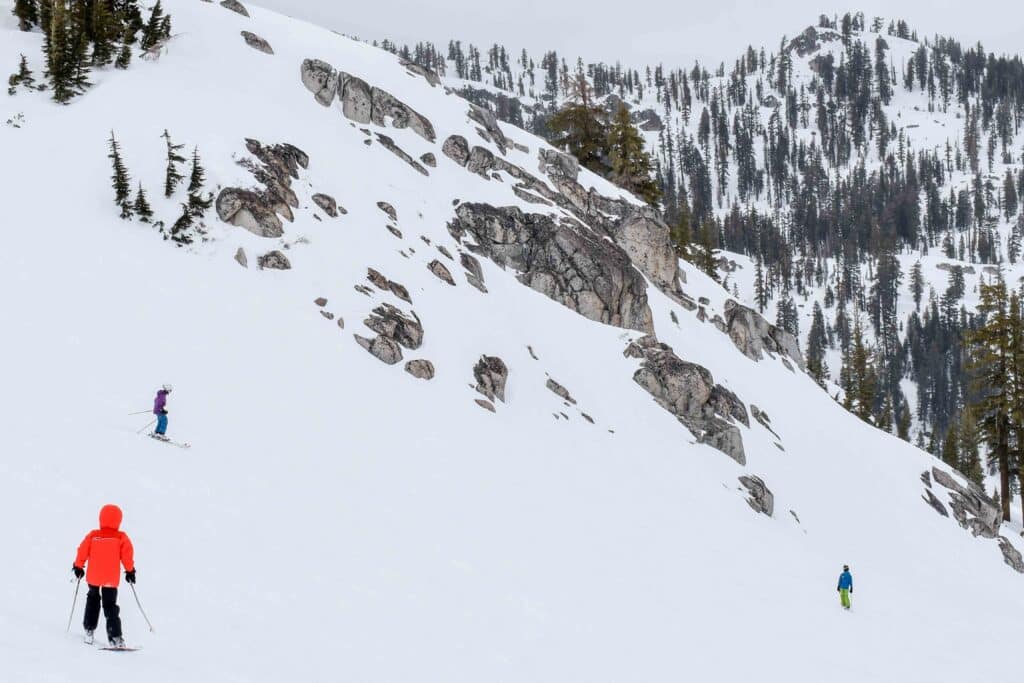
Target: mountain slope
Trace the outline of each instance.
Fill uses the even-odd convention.
[[[23,113],[22,127],[0,126],[8,262],[0,278],[5,297],[0,428],[8,444],[0,464],[0,512],[8,522],[8,552],[0,566],[0,671],[19,682],[122,677],[148,681],[409,680],[745,680],[752,676],[799,681],[952,680],[994,675],[1004,666],[981,653],[1009,651],[1024,599],[995,539],[974,538],[924,503],[921,475],[938,464],[923,453],[854,419],[779,355],[754,362],[670,288],[665,293],[642,275],[654,333],[682,359],[705,367],[749,409],[763,408],[777,437],[754,419],[731,424],[742,438],[746,466],[702,443],[632,379],[643,361],[622,354],[643,333],[592,321],[519,282],[515,272],[478,253],[487,294],[469,285],[459,262],[473,240],[453,237],[454,201],[554,214],[557,210],[518,198],[508,172],[490,180],[466,171],[441,151],[450,135],[459,135],[558,188],[537,162],[543,141],[504,125],[505,134],[531,151],[501,151],[480,137],[463,101],[402,68],[392,55],[251,6],[249,19],[213,4],[171,0],[176,34],[156,61],[137,60],[129,71],[94,73],[95,87],[65,108],[34,92],[0,99],[0,122]],[[150,226],[117,218],[105,145],[113,128],[130,169],[152,194],[159,219],[171,223],[184,196],[157,202],[164,169],[163,131],[201,151],[212,189],[254,187],[244,140],[295,145],[310,157],[291,185],[299,204],[280,238],[263,238],[208,215],[209,240],[178,250]],[[114,662],[78,643],[80,604],[69,637],[62,633],[72,589],[66,582],[74,547],[106,502],[120,503],[137,551],[140,596],[158,631],[149,635],[129,595],[120,597],[128,636],[145,651]],[[300,78],[303,60],[316,58],[387,92],[432,122],[437,142],[392,125],[351,124],[337,107],[319,106]],[[424,329],[422,346],[402,353],[433,362],[437,377],[424,382],[371,356],[351,336],[375,336],[360,321],[384,303],[416,313]],[[171,434],[195,444],[184,452],[135,435],[155,386],[171,380]],[[492,412],[478,407],[473,368],[482,354],[503,359],[509,370],[505,397]],[[39,35],[20,33],[0,0],[0,64],[14,64],[23,51],[40,72]],[[684,263],[685,295],[724,317],[728,293]],[[775,495],[772,517],[753,512],[737,477],[759,475]],[[845,561],[855,570],[854,613],[840,612],[832,584]],[[426,177],[381,145],[385,134],[413,158],[432,152],[438,161]],[[366,280],[368,267],[407,287],[412,305]],[[595,254],[617,246],[582,220],[576,229]],[[288,257],[291,270],[255,269],[256,257],[277,248]],[[334,220],[316,208],[314,192],[330,193],[348,212]],[[582,186],[632,204],[607,182],[582,171]],[[238,34],[246,29],[269,41],[273,56],[252,50]],[[452,271],[454,288],[427,270],[435,258]],[[549,377],[568,389],[577,404],[569,404],[546,387]],[[241,246],[251,267],[243,269],[232,259]],[[932,482],[932,491],[949,508],[948,491]],[[390,203],[398,219],[390,221],[377,202]],[[1001,530],[1019,547],[1018,528]]]

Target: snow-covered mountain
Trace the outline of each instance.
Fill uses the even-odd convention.
[[[126,69],[94,69],[91,89],[64,107],[27,88],[0,100],[0,188],[9,260],[0,277],[4,306],[0,511],[8,521],[7,551],[0,565],[0,674],[13,681],[131,678],[147,681],[409,680],[608,681],[638,680],[951,681],[997,676],[1006,665],[988,653],[1011,651],[1023,606],[1020,522],[1000,525],[990,500],[931,456],[854,418],[805,374],[797,342],[673,253],[661,216],[524,130],[497,122],[436,82],[433,75],[382,50],[234,1],[168,0],[173,37]],[[143,652],[108,656],[80,644],[81,603],[65,636],[74,546],[106,502],[121,504],[136,550],[139,595],[157,631],[149,634],[129,594],[120,596],[127,637]],[[184,184],[165,198],[166,133],[188,153],[198,148],[214,203],[192,245],[165,240],[187,200]],[[135,188],[141,182],[163,227],[118,217],[107,154],[112,131]],[[0,62],[42,72],[41,33],[19,31],[8,0],[0,0]],[[185,451],[145,438],[146,408],[162,382],[172,382],[169,435],[194,445]],[[840,610],[833,583],[846,562],[856,581],[853,613]]]

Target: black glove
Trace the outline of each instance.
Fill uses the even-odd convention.
[[[167,415],[168,413],[169,412],[165,409],[164,408],[161,412],[162,415]]]
[[[133,570],[125,572],[125,579],[128,583],[132,584],[136,584],[136,572],[133,568]]]
[[[854,592],[852,586],[849,590],[850,594],[852,594]]]
[[[80,581],[85,575],[85,571],[81,567],[73,566],[72,570],[75,577]]]

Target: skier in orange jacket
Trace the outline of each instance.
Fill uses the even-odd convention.
[[[136,576],[132,543],[128,535],[119,530],[122,519],[122,510],[115,505],[104,505],[99,514],[100,528],[90,531],[79,545],[72,571],[80,581],[84,576],[89,587],[84,616],[85,643],[92,644],[99,617],[101,603],[105,619],[108,641],[112,647],[125,647],[117,603],[117,588],[119,584],[121,564],[125,570],[125,581],[134,584]]]

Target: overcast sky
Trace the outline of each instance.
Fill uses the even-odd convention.
[[[514,51],[524,47],[533,52],[551,48],[570,59],[581,56],[587,61],[621,61],[634,65],[659,62],[687,66],[697,56],[710,65],[734,60],[747,45],[775,47],[784,34],[791,37],[816,21],[817,15],[861,11],[868,17],[903,18],[923,35],[951,35],[966,44],[981,41],[988,52],[1018,54],[1024,51],[1024,9],[1014,0],[864,0],[854,6],[823,0],[536,0],[491,3],[485,0],[364,0],[360,3],[341,0],[252,0],[257,4],[363,39],[386,38],[408,43],[427,39],[444,46],[452,37],[483,46],[497,41]]]

